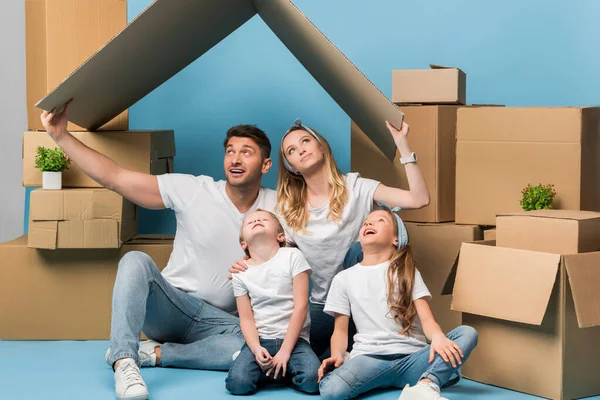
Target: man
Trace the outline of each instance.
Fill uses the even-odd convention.
[[[230,313],[235,310],[235,301],[227,274],[229,266],[244,255],[239,245],[239,230],[245,214],[258,208],[273,210],[276,204],[276,192],[260,187],[261,178],[272,166],[270,141],[263,131],[251,125],[239,125],[228,130],[224,144],[225,150],[224,165],[226,181],[214,181],[211,177],[174,174],[156,176],[124,169],[109,158],[84,145],[66,131],[70,101],[62,113],[42,112],[41,119],[44,127],[60,148],[89,176],[103,186],[118,193],[139,206],[151,209],[171,208],[175,211],[177,226],[172,255],[162,274],[149,256],[140,252],[130,252],[120,260],[113,293],[110,347],[106,356],[107,363],[113,367],[117,399],[148,399],[148,388],[140,376],[139,366],[155,366],[223,370],[229,369],[233,355],[244,343],[237,317]],[[153,340],[140,344],[139,338],[142,331]]]

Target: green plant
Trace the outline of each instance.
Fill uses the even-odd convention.
[[[35,162],[35,167],[43,172],[52,172],[63,171],[69,168],[71,161],[65,153],[59,148],[50,149],[45,147],[38,147]]]
[[[554,185],[550,184],[533,186],[529,184],[522,190],[523,199],[520,202],[522,209],[526,211],[544,209],[551,209],[556,192],[554,189]]]

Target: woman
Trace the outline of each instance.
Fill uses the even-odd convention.
[[[322,356],[329,346],[329,340],[333,332],[334,318],[323,312],[328,290],[335,275],[343,269],[345,256],[356,241],[363,221],[372,210],[374,201],[382,202],[390,206],[405,209],[419,209],[429,204],[429,195],[426,183],[418,165],[416,155],[410,151],[407,139],[409,127],[405,122],[400,131],[386,121],[387,126],[400,153],[400,161],[404,165],[409,185],[409,190],[386,186],[375,180],[362,178],[356,173],[342,174],[337,166],[327,140],[314,130],[296,120],[294,125],[283,136],[280,147],[278,185],[278,210],[287,233],[286,237],[300,249],[313,269],[310,304],[311,328],[311,344],[317,355]],[[359,260],[346,260],[349,267]]]

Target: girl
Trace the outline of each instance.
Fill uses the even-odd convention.
[[[331,357],[323,361],[319,370],[320,392],[325,399],[350,399],[377,388],[404,388],[399,400],[434,400],[445,399],[440,396],[440,387],[449,386],[459,381],[458,370],[477,344],[478,333],[471,327],[461,326],[445,336],[435,321],[427,302],[431,296],[419,273],[415,268],[406,230],[400,218],[388,208],[372,212],[365,220],[360,231],[360,241],[364,254],[364,260],[354,267],[341,272],[333,280],[324,311],[335,317],[335,329],[331,339]],[[348,342],[348,324],[351,315],[357,328],[352,351],[346,361],[344,355]]]
[[[342,174],[338,168],[327,140],[297,119],[294,125],[284,135],[280,144],[278,186],[278,208],[283,218],[288,240],[294,243],[303,253],[313,269],[310,303],[311,326],[311,343],[317,355],[321,357],[328,347],[335,319],[322,312],[333,277],[345,267],[353,266],[359,260],[344,259],[357,237],[363,220],[372,209],[373,200],[404,208],[420,208],[429,204],[429,195],[427,187],[418,165],[416,156],[409,148],[407,138],[409,127],[405,122],[399,131],[386,121],[387,126],[401,155],[400,161],[405,165],[410,191],[388,187],[375,180],[361,178],[358,173]]]
[[[247,215],[240,230],[240,242],[243,249],[251,258],[246,262],[250,265],[248,270],[233,277],[232,284],[240,318],[240,326],[246,342],[230,368],[226,381],[226,388],[233,394],[241,395],[254,393],[260,380],[285,378],[292,387],[303,392],[318,393],[317,373],[319,366],[319,361],[309,344],[310,319],[308,315],[308,282],[311,269],[300,250],[292,248],[283,248],[285,237],[283,229],[276,216],[264,210],[258,210]]]

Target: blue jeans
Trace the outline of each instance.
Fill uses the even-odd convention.
[[[406,384],[413,385],[423,378],[429,379],[440,387],[447,387],[457,383],[460,378],[459,365],[455,368],[445,361],[437,354],[432,364],[428,364],[430,345],[426,347],[410,355],[358,355],[345,362],[342,366],[329,373],[320,383],[320,393],[323,398],[329,400],[343,400],[351,399],[364,393],[379,388],[403,388]],[[464,356],[462,360],[463,364],[477,344],[478,335],[475,329],[467,326],[460,326],[447,334],[447,337],[457,343],[463,351]]]
[[[318,393],[319,388],[318,381],[318,370],[320,366],[320,362],[312,350],[308,342],[303,339],[298,339],[290,358],[287,367],[286,378],[282,377],[280,372],[277,381],[285,382],[295,389],[307,393]],[[258,382],[265,383],[263,382],[275,381],[270,377],[266,377],[266,373],[259,367],[252,352],[249,347],[245,344],[237,358],[233,363],[226,379],[226,387],[228,391],[235,395],[245,395],[255,393]],[[279,351],[284,339],[260,339],[260,344],[273,356]]]
[[[320,304],[309,303],[309,307],[311,319],[311,324],[310,339],[312,348],[319,358],[322,359],[329,357],[330,340],[334,330],[334,317],[323,312],[324,306]],[[354,242],[346,254],[342,268],[346,269],[349,268],[362,261],[363,257],[362,247],[359,242]],[[348,350],[352,349],[353,341],[353,337],[356,332],[355,326],[351,318],[349,326],[348,341]]]
[[[113,292],[110,346],[111,354],[107,361],[109,365],[122,358],[132,358],[139,364],[138,352],[140,336],[142,331],[150,338],[161,343],[161,367],[172,367],[215,370],[228,370],[232,363],[232,355],[241,348],[244,342],[237,317],[210,305],[202,300],[176,288],[166,281],[150,256],[141,252],[134,251],[128,253],[120,260]]]

